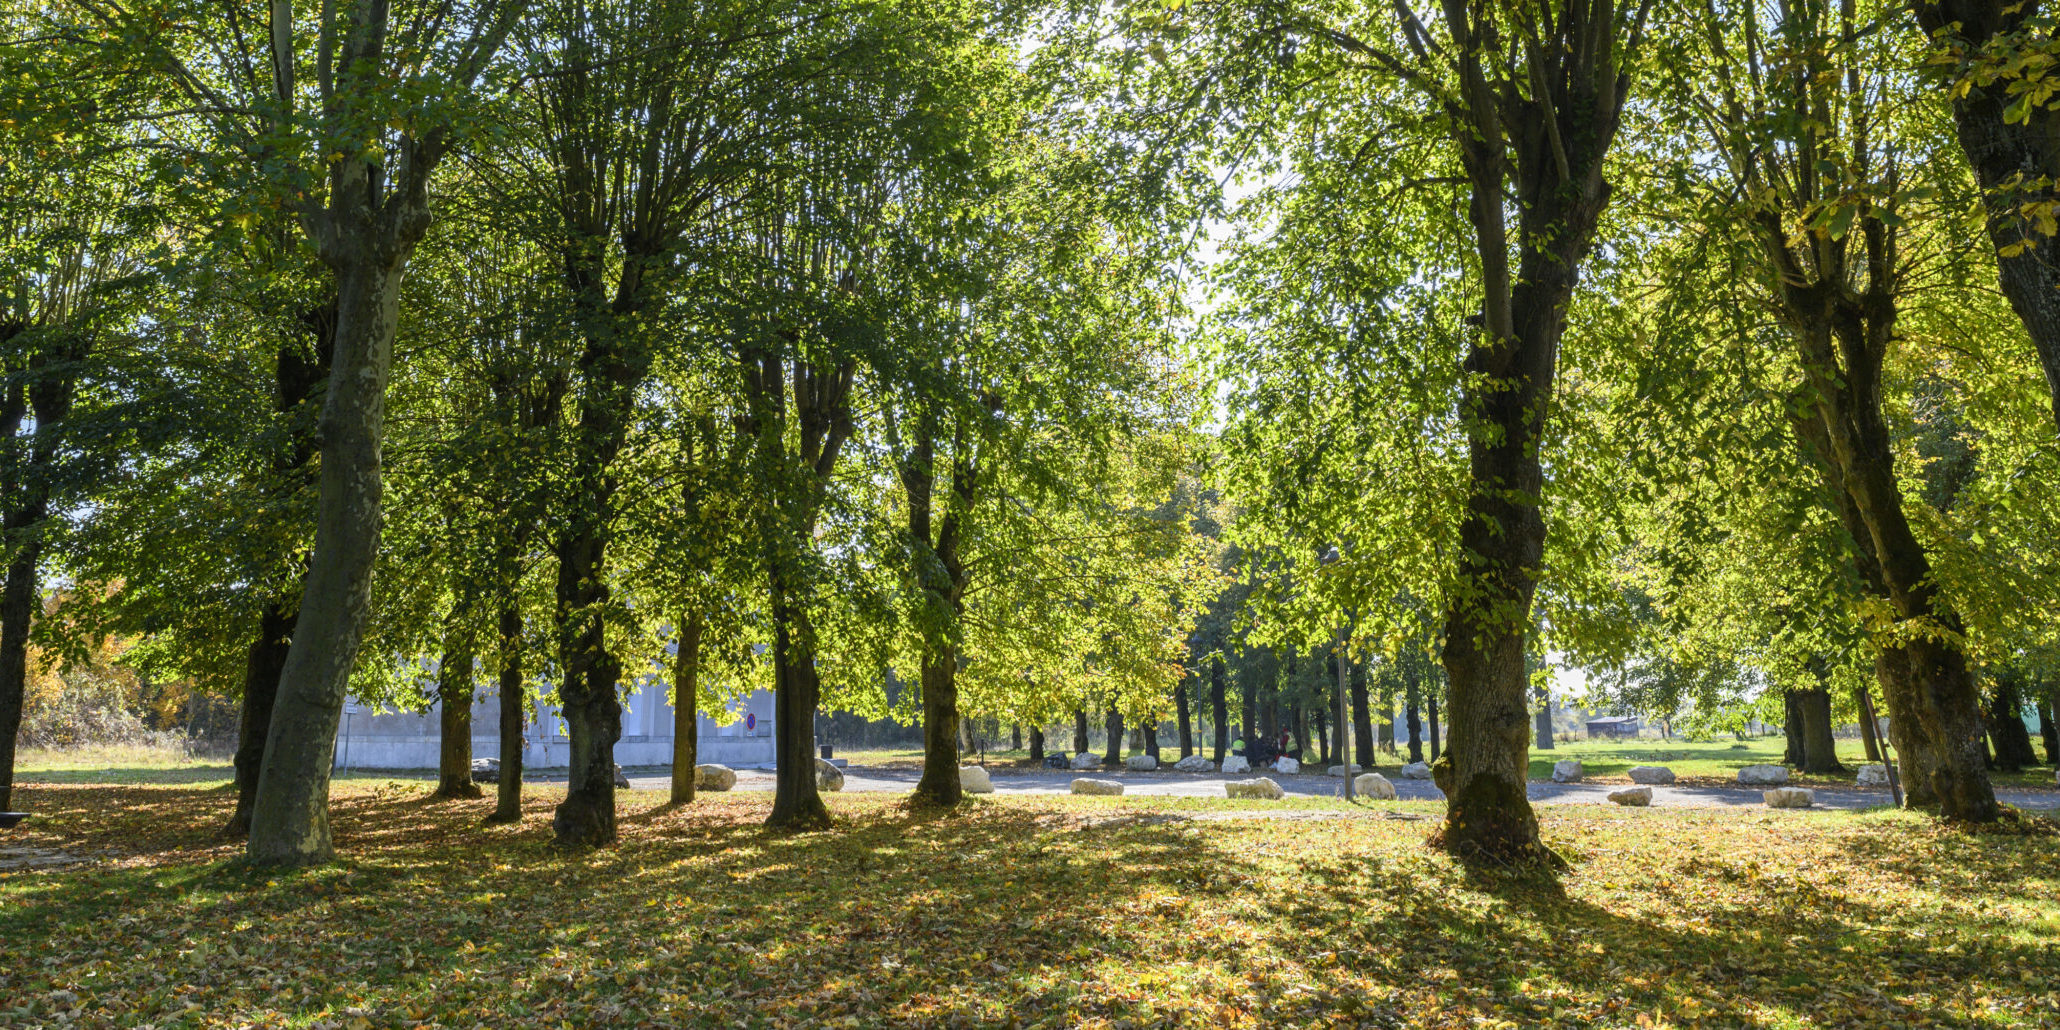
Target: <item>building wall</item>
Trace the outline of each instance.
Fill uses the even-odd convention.
[[[421,770],[438,767],[440,746],[439,713],[434,706],[423,712],[406,712],[360,704],[354,700],[346,706],[334,755],[335,769]],[[699,719],[697,761],[752,769],[774,763],[773,698],[768,691],[760,690],[729,703],[721,721],[704,712]],[[621,737],[615,748],[616,762],[626,767],[671,765],[674,715],[663,683],[648,678],[626,699]],[[555,706],[540,705],[538,715],[524,727],[524,766],[536,769],[564,768],[570,751],[564,724]],[[499,755],[497,690],[488,685],[476,695],[472,716],[474,758],[490,758]]]

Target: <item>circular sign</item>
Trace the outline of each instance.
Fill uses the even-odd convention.
[[[757,721],[755,713],[747,713],[745,723],[747,730],[755,730]]]

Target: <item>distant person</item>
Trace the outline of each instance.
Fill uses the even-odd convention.
[[[1241,757],[1245,757],[1246,747],[1245,742],[1241,735],[1231,743],[1231,753]]]

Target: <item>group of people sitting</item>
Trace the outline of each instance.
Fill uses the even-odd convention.
[[[1296,753],[1299,749],[1291,733],[1283,729],[1276,740],[1257,738],[1248,743],[1242,736],[1234,740],[1231,746],[1232,754],[1244,757],[1251,767],[1255,769],[1271,765],[1282,756]]]

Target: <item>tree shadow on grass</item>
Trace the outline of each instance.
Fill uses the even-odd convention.
[[[551,796],[532,791],[524,825],[482,832],[466,805],[422,806],[404,791],[339,795],[333,816],[343,864],[288,879],[229,876],[190,840],[153,867],[110,866],[0,885],[0,993],[39,998],[61,988],[136,1023],[174,1017],[191,1001],[226,1021],[363,1007],[380,1026],[426,1017],[452,1025],[817,1025],[850,1018],[862,1025],[1299,1025],[1423,1026],[1501,1018],[1523,1026],[1627,1026],[1655,1010],[1685,1025],[1762,1027],[1777,1017],[1824,1026],[1862,1025],[1837,998],[1874,1000],[1882,952],[1837,950],[1914,924],[1888,904],[1833,883],[1759,877],[1735,854],[1697,852],[1688,846],[1709,823],[1597,819],[1565,881],[1469,871],[1421,846],[1426,823],[1377,820],[1205,822],[1105,805],[980,802],[950,815],[901,809],[893,797],[836,798],[837,830],[791,836],[762,829],[769,796],[710,797],[687,806],[626,804],[620,847],[567,855],[548,849]],[[1974,979],[1982,968],[2049,969],[2054,960],[1996,935],[1979,950],[1952,951],[1952,936],[1896,943],[1895,956],[1925,976],[1903,1018],[1965,1023],[1948,978]],[[203,793],[156,797],[170,826],[211,830],[220,799]],[[158,956],[84,977],[62,959],[85,942],[109,954]],[[252,989],[283,969],[307,992],[273,1000]],[[1883,878],[1863,855],[1844,855],[1832,874]],[[1997,844],[2005,875],[2030,869],[2037,856]],[[193,988],[159,998],[150,976]],[[1739,833],[1789,832],[1734,821]]]

